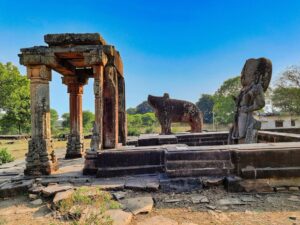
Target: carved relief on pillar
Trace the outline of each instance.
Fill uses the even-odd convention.
[[[77,76],[63,76],[63,83],[67,85],[68,89],[68,93],[70,94],[70,133],[68,137],[67,150],[65,158],[69,159],[72,158],[81,158],[84,153],[84,142],[82,122],[82,101],[83,87],[87,82],[87,78],[79,80]]]
[[[27,76],[31,81],[30,85],[31,97],[31,128],[32,130],[31,139],[29,142],[29,149],[26,155],[26,168],[24,172],[27,175],[35,175],[50,174],[52,171],[57,169],[57,161],[53,151],[51,136],[50,121],[50,111],[49,88],[49,82],[51,79],[51,70],[47,67],[43,65],[37,65],[33,66],[27,66]]]

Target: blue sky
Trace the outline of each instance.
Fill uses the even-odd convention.
[[[23,74],[26,69],[18,64],[18,55],[20,48],[36,45],[43,45],[43,35],[49,33],[80,32],[99,32],[108,43],[115,45],[120,52],[123,60],[125,74],[127,107],[135,106],[147,98],[148,94],[161,95],[166,91],[172,97],[196,102],[202,93],[213,93],[222,83],[226,79],[239,74],[246,59],[252,57],[269,57],[273,62],[273,82],[283,69],[290,65],[300,63],[300,1],[294,0],[218,0],[195,1],[189,0],[182,1],[172,0],[134,0],[120,1],[116,0],[56,1],[24,1],[0,0],[0,62],[6,62],[10,61],[18,65]],[[68,112],[68,96],[59,74],[53,72],[53,80],[51,84],[51,107],[57,109],[58,113]],[[92,78],[84,89],[83,109],[94,111],[94,103],[92,87],[93,82]]]

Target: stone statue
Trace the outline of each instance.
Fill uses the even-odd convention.
[[[261,126],[260,122],[254,119],[253,112],[261,109],[265,106],[265,102],[264,93],[267,89],[269,85],[271,79],[272,73],[272,64],[270,60],[265,58],[260,58],[256,59],[248,59],[245,64],[242,71],[241,76],[241,80],[242,88],[238,96],[234,98],[236,106],[233,126],[230,130],[229,135],[229,144],[246,143],[257,143],[257,133]]]
[[[185,122],[190,124],[191,128],[191,132],[201,132],[202,130],[203,121],[202,114],[195,104],[190,102],[179,100],[174,99],[170,99],[169,95],[170,94],[166,93],[161,97],[149,95],[148,100],[149,105],[154,109],[156,117],[157,117],[161,126],[161,134],[171,134],[171,122]]]

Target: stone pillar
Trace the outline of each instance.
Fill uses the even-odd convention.
[[[82,157],[84,153],[84,143],[83,130],[82,105],[82,101],[83,87],[86,83],[86,81],[79,81],[77,76],[63,76],[63,83],[67,85],[68,89],[69,97],[70,119],[70,133],[68,137],[67,150],[65,158],[67,159],[78,158]]]
[[[31,175],[35,176],[52,174],[50,173],[57,169],[57,161],[53,149],[51,137],[50,120],[50,110],[49,87],[49,81],[51,81],[51,70],[47,67],[43,65],[35,65],[33,66],[27,66],[27,75],[30,80],[31,113],[31,139],[29,142],[29,147],[28,152],[26,155],[26,168],[24,172],[25,175]]]
[[[118,75],[118,98],[119,122],[119,143],[121,143],[124,145],[126,145],[127,133],[126,111],[125,96],[125,83],[124,78],[120,75]]]
[[[93,65],[94,81],[94,85],[95,105],[95,121],[93,129],[93,133],[90,148],[95,151],[101,150],[103,147],[103,88],[104,72],[103,65],[95,65],[94,67]]]
[[[103,95],[103,148],[106,149],[117,148],[118,144],[119,134],[118,136],[119,129],[119,125],[118,118],[119,120],[118,101],[118,76],[116,68],[112,65],[105,65],[103,88],[104,86]]]

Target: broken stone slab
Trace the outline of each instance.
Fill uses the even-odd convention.
[[[124,189],[125,181],[125,179],[123,178],[107,178],[105,179],[98,179],[94,180],[91,184],[91,186],[99,187],[100,189],[107,190],[120,190]]]
[[[125,188],[135,190],[144,190],[157,191],[159,188],[159,179],[157,178],[141,177],[137,177],[139,178],[129,178],[125,183]]]
[[[6,197],[10,197],[15,196],[19,194],[22,194],[28,192],[28,190],[33,184],[34,180],[19,180],[21,181],[14,182],[10,182],[6,183],[0,187],[0,196],[1,198]]]
[[[27,191],[30,193],[34,194],[38,194],[42,192],[42,190],[46,187],[39,184],[37,185],[38,184],[33,184],[33,186]]]
[[[121,191],[116,192],[112,193],[113,197],[117,200],[124,199],[127,193],[128,192]]]
[[[240,185],[244,191],[249,192],[267,193],[269,193],[273,192],[273,189],[270,184],[269,180],[265,179],[257,179],[255,180],[243,180],[239,182]]]
[[[256,199],[254,197],[250,196],[242,196],[240,197],[241,201],[246,202],[256,202]]]
[[[203,195],[193,195],[192,197],[191,195],[191,200],[193,204],[204,203],[209,203],[209,201],[207,197]]]
[[[222,177],[206,177],[202,179],[203,185],[206,187],[218,186],[223,184],[224,178]]]
[[[56,193],[54,198],[53,200],[53,204],[56,205],[61,201],[65,199],[68,199],[74,192],[73,188],[68,190]]]
[[[289,197],[288,200],[291,201],[296,202],[300,202],[300,200],[299,196],[293,195]]]
[[[184,200],[180,198],[177,198],[173,199],[165,199],[164,202],[167,203],[175,203],[183,201]]]
[[[118,209],[114,209],[110,210],[107,210],[104,214],[104,216],[109,216],[111,218],[112,222],[113,225],[129,225],[131,222],[133,215],[132,217],[132,213],[123,211],[124,210]]]
[[[241,199],[235,198],[224,198],[219,200],[218,199],[218,204],[221,205],[244,205],[245,203],[240,200]]]
[[[285,187],[275,187],[275,191],[278,192],[288,192],[288,189]]]
[[[299,187],[289,187],[288,190],[291,191],[299,191]]]
[[[149,218],[137,223],[137,225],[178,225],[178,222],[172,219],[166,217],[160,216],[155,216],[150,218]]]
[[[32,201],[31,200],[30,204],[35,205],[41,205],[43,203],[42,199],[37,199]]]
[[[217,209],[216,208],[216,206],[210,205],[206,205],[206,208],[213,210]]]
[[[73,186],[71,185],[65,185],[55,184],[57,185],[52,185],[48,186],[42,190],[43,195],[47,197],[50,196],[51,196],[59,192],[65,191],[71,189],[73,189]]]
[[[136,215],[140,213],[148,213],[152,211],[153,205],[154,203],[152,197],[137,197],[133,198],[129,198],[122,201],[121,202],[124,207],[131,212],[135,215]]]

